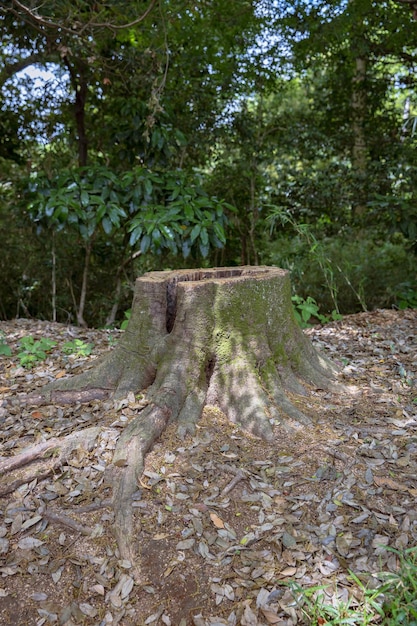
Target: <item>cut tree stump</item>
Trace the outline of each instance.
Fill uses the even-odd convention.
[[[158,408],[166,417],[165,421],[177,420],[182,434],[192,431],[206,404],[217,406],[234,422],[256,435],[268,439],[272,434],[271,420],[282,421],[285,415],[306,425],[311,421],[291,404],[284,391],[306,395],[305,383],[324,389],[334,386],[336,367],[328,359],[317,353],[298,325],[293,314],[289,276],[286,270],[264,266],[242,266],[225,268],[150,272],[137,279],[129,324],[117,347],[93,368],[79,375],[47,385],[37,399],[31,396],[33,403],[52,402],[64,404],[103,399],[111,395],[117,399],[125,398],[129,392],[139,393],[146,390],[147,414]],[[120,449],[116,457],[123,457]]]
[[[217,406],[230,419],[255,435],[268,439],[272,438],[274,424],[311,424],[310,419],[296,408],[287,397],[286,392],[306,395],[308,385],[325,389],[333,387],[336,370],[334,365],[315,350],[296,322],[292,307],[289,274],[286,270],[263,266],[244,266],[239,267],[151,272],[137,279],[129,324],[117,347],[92,369],[72,378],[58,381],[48,386],[38,398],[39,402],[55,403],[88,401],[110,395],[123,399],[130,392],[145,394],[146,405],[120,434],[114,456],[113,503],[116,516],[115,528],[122,558],[134,559],[131,549],[132,525],[132,494],[137,490],[145,455],[167,424],[176,420],[180,435],[192,433],[205,405]]]

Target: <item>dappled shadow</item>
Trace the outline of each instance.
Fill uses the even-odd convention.
[[[96,401],[84,406],[48,406],[36,411],[10,403],[1,415],[3,454],[10,459],[35,439],[50,441],[72,432],[86,433],[86,426],[100,423],[103,433],[92,447],[79,443],[66,463],[56,468],[51,476],[34,480],[38,464],[29,465],[24,486],[3,500],[6,515],[2,524],[2,592],[0,620],[7,626],[68,616],[76,623],[96,624],[105,613],[124,626],[135,626],[162,611],[155,623],[194,624],[194,616],[202,614],[201,623],[226,623],[233,611],[240,617],[248,606],[261,624],[266,620],[257,601],[264,592],[272,619],[287,619],[285,610],[295,609],[300,625],[305,622],[291,595],[281,594],[295,578],[301,586],[326,585],[327,602],[332,605],[334,589],[345,601],[350,593],[360,594],[348,574],[352,570],[365,585],[381,570],[396,572],[397,555],[385,549],[416,545],[417,523],[415,517],[416,469],[416,420],[415,389],[409,384],[416,371],[416,311],[379,311],[345,318],[340,322],[307,331],[314,345],[345,363],[343,374],[359,386],[358,396],[336,395],[308,387],[309,395],[287,396],[312,422],[310,427],[288,431],[276,426],[274,445],[247,434],[229,422],[220,411],[205,410],[194,435],[179,441],[175,422],[166,429],[147,458],[133,500],[134,545],[144,579],[143,585],[131,585],[131,568],[121,559],[112,534],[115,524],[114,512],[104,507],[111,494],[107,471],[111,469],[115,440],[126,424],[141,414],[142,403],[134,397],[119,403]],[[37,389],[46,377],[52,378],[65,367],[66,359],[58,348],[52,359],[29,372],[17,367],[18,359],[4,359],[1,374],[2,394],[13,399],[27,388]],[[49,335],[62,345],[67,328],[62,325],[22,321],[2,324],[10,343],[19,333]],[[106,332],[70,329],[77,336],[96,343],[97,352],[107,350]],[[82,528],[102,529],[103,534],[84,536],[67,526],[72,517]],[[22,547],[33,538],[45,542],[29,550]],[[44,503],[57,517],[42,518]],[[95,361],[78,361],[77,369]],[[55,462],[56,446],[47,462]],[[208,364],[207,383],[214,364]]]
[[[145,401],[118,438],[113,460],[112,477],[115,530],[121,558],[134,564],[132,497],[136,490],[143,470],[145,456],[170,422],[177,422],[181,437],[193,433],[205,405],[218,406],[229,419],[251,433],[266,440],[273,440],[275,426],[286,428],[309,425],[313,421],[288,399],[286,389],[306,393],[309,385],[324,388],[331,385],[336,371],[331,363],[319,355],[297,325],[292,309],[289,273],[281,269],[266,267],[240,267],[189,271],[151,272],[137,280],[129,325],[118,346],[93,369],[67,380],[60,380],[45,389],[45,400],[56,403],[73,392],[75,402],[80,402],[80,394],[101,394],[111,392],[116,399],[123,399],[129,394],[145,393]],[[132,574],[137,583],[143,582],[139,569],[133,568]]]

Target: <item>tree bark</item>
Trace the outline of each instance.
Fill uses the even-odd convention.
[[[306,394],[305,383],[327,389],[334,378],[335,366],[317,353],[299,327],[292,312],[290,281],[287,270],[263,266],[243,266],[228,268],[150,272],[137,279],[130,320],[124,335],[116,349],[94,368],[72,378],[58,381],[47,387],[46,391],[52,391],[57,403],[60,391],[75,391],[75,401],[79,401],[79,391],[96,390],[102,398],[105,393],[121,399],[131,392],[137,393],[145,390],[149,407],[164,406],[170,420],[177,419],[183,434],[192,430],[206,404],[217,406],[232,420],[257,435],[268,438],[272,433],[271,420],[282,420],[284,414],[303,423],[309,422],[286,398],[285,391]]]
[[[287,396],[287,392],[306,395],[308,384],[321,388],[332,388],[336,367],[317,353],[297,324],[292,308],[289,272],[276,268],[261,266],[242,267],[150,272],[137,279],[129,325],[116,349],[92,369],[72,378],[55,382],[44,390],[43,397],[50,402],[68,402],[73,394],[74,402],[112,394],[116,398],[125,398],[129,392],[144,392],[146,403],[119,437],[113,460],[113,502],[116,518],[115,528],[121,556],[134,562],[131,539],[133,523],[132,495],[137,489],[146,453],[169,422],[177,421],[180,436],[192,433],[205,405],[216,405],[233,421],[255,435],[271,441],[275,425],[309,425],[312,421],[294,406]]]
[[[88,92],[87,65],[84,61],[78,60],[72,65],[66,53],[62,58],[64,63],[69,71],[71,83],[75,93],[74,110],[74,114],[76,125],[78,153],[78,163],[80,167],[86,166],[88,158],[88,145],[85,116],[86,112],[86,103]]]
[[[82,327],[87,327],[87,324],[84,318],[84,314],[86,301],[88,279],[92,249],[92,237],[86,243],[84,248],[85,254],[83,274],[80,297],[79,304],[76,312],[77,320],[78,325]]]
[[[355,58],[355,67],[353,80],[352,101],[352,111],[353,117],[352,132],[353,136],[352,157],[352,166],[357,179],[357,198],[354,208],[354,212],[358,217],[363,216],[366,211],[367,194],[366,189],[368,166],[368,150],[366,138],[365,124],[366,112],[366,96],[365,85],[367,66],[366,58],[361,57]]]

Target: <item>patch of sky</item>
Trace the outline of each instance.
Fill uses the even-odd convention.
[[[69,78],[68,73],[63,71],[57,64],[48,63],[44,65],[31,65],[13,75],[5,84],[2,89],[4,106],[22,116],[29,110],[33,112],[30,130],[24,123],[21,128],[26,127],[25,135],[34,137],[41,143],[47,143],[62,130],[59,123],[52,120],[60,105],[68,99],[68,90]]]
[[[32,65],[15,74],[15,76],[10,80],[18,86],[21,98],[24,101],[36,99],[37,100],[43,100],[48,94],[53,93],[55,99],[57,94],[61,93],[63,99],[67,91],[69,77],[67,72],[63,72],[58,65],[49,63],[44,65]]]

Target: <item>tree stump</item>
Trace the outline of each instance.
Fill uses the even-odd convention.
[[[317,353],[296,322],[292,308],[289,274],[286,270],[264,266],[242,266],[225,268],[150,272],[137,279],[129,324],[118,346],[93,369],[71,378],[55,382],[45,388],[56,401],[67,402],[89,400],[113,395],[117,399],[146,390],[148,412],[159,408],[167,421],[178,420],[180,434],[192,432],[206,404],[220,408],[230,419],[254,434],[267,439],[272,436],[272,424],[275,420],[282,421],[285,415],[304,424],[311,421],[291,404],[284,391],[306,395],[304,383],[322,388],[332,387],[336,369],[330,361]],[[116,457],[120,460],[123,453],[119,450]]]
[[[132,518],[131,498],[137,487],[146,453],[169,422],[176,421],[181,435],[192,432],[206,404],[217,406],[231,420],[257,436],[272,439],[274,424],[298,423],[309,424],[310,420],[291,403],[285,392],[307,394],[306,384],[329,389],[337,369],[327,359],[317,353],[296,322],[292,307],[289,273],[281,269],[263,266],[243,266],[239,267],[151,272],[137,279],[129,324],[118,346],[93,369],[72,378],[54,383],[45,391],[50,402],[58,403],[85,400],[112,394],[117,398],[125,398],[129,392],[144,392],[147,404],[127,426],[119,438],[114,456],[113,503],[116,516],[115,527],[122,558],[133,558],[131,550]]]

